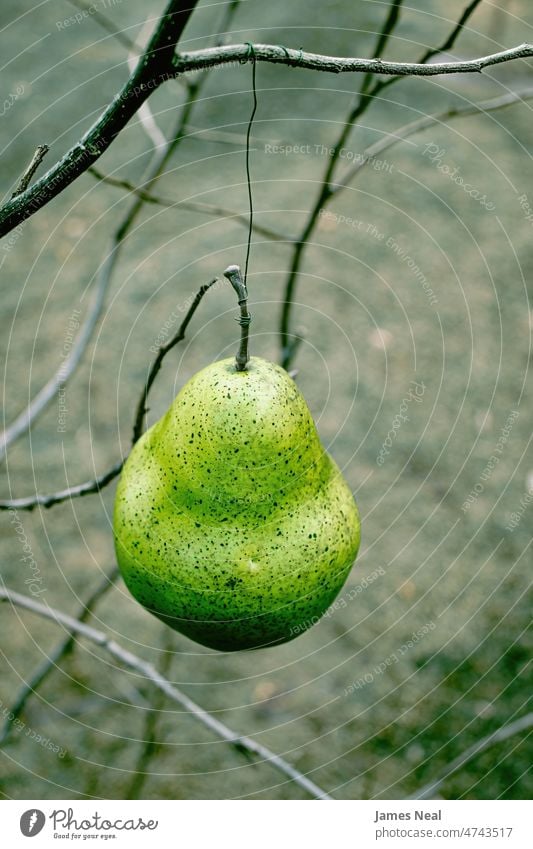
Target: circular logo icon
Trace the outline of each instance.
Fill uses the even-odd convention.
[[[23,813],[20,819],[20,829],[23,835],[27,837],[33,837],[40,833],[45,824],[46,818],[44,813],[38,809],[29,809]]]

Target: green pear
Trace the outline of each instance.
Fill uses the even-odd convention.
[[[356,503],[335,462],[322,447],[311,414],[300,391],[285,370],[261,358],[252,357],[245,370],[237,371],[234,358],[218,361],[201,370],[182,388],[166,414],[139,439],[125,464],[116,495],[114,519],[116,553],[123,578],[132,595],[152,613],[189,638],[217,650],[229,651],[265,647],[290,640],[315,623],[336,597],[350,571],[360,543],[360,526]]]

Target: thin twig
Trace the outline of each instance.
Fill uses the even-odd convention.
[[[533,726],[533,711],[521,717],[515,721],[494,731],[471,746],[449,764],[438,777],[427,784],[409,798],[414,799],[424,799],[431,798],[449,776],[456,772],[480,753],[493,745],[502,742],[519,733]]]
[[[220,738],[239,751],[256,755],[287,776],[298,785],[316,799],[327,800],[333,799],[326,792],[281,757],[249,737],[238,734],[200,706],[172,684],[151,664],[125,649],[103,631],[99,631],[56,609],[41,603],[27,596],[0,587],[0,601],[6,601],[15,606],[20,607],[63,626],[69,631],[85,638],[104,649],[122,665],[131,669],[145,678]]]
[[[304,257],[308,242],[314,232],[321,210],[327,205],[333,194],[335,181],[334,177],[341,152],[347,142],[353,127],[367,110],[381,91],[400,80],[402,76],[380,77],[372,87],[373,73],[380,73],[375,70],[365,75],[357,100],[350,111],[333,148],[333,153],[326,167],[316,200],[299,237],[295,242],[291,263],[286,283],[280,318],[281,363],[288,370],[296,352],[294,336],[290,331],[292,308],[299,273]],[[439,47],[424,52],[418,65],[424,67],[429,59],[443,50],[451,48],[480,1],[476,1],[468,5],[451,33]],[[379,54],[385,49],[399,20],[400,3],[395,3],[391,7],[378,36],[372,60],[382,66]]]
[[[222,217],[235,220],[248,228],[249,220],[247,216],[224,207],[193,201],[175,200],[152,194],[124,179],[111,177],[104,174],[93,165],[87,172],[102,182],[112,186],[126,190],[139,197],[145,202],[168,208],[180,208],[215,217]],[[291,239],[276,231],[253,222],[253,231],[267,239],[290,244]]]
[[[48,145],[44,144],[38,146],[29,164],[20,178],[16,187],[11,196],[13,198],[23,193],[28,187],[32,178],[40,164],[49,150]]]
[[[17,694],[14,701],[10,706],[8,717],[5,721],[0,736],[0,746],[7,742],[15,721],[23,712],[28,700],[42,684],[51,672],[70,651],[75,643],[74,631],[71,631],[44,659],[24,683]],[[83,604],[75,621],[86,622],[98,601],[103,597],[114,584],[119,573],[119,569],[115,566],[105,578],[101,581]]]
[[[0,510],[15,510],[19,509],[28,511],[32,511],[35,507],[40,506],[48,508],[73,498],[95,493],[100,491],[115,478],[119,475],[123,465],[123,461],[119,461],[108,471],[96,479],[79,484],[69,488],[48,494],[39,494],[8,500],[0,500]]]
[[[168,352],[184,339],[186,330],[203,297],[208,290],[218,281],[216,277],[208,283],[201,286],[194,299],[186,315],[177,332],[169,342],[159,348],[155,359],[150,368],[143,392],[137,406],[133,429],[132,444],[136,443],[142,434],[144,429],[144,422],[147,411],[146,405],[149,393],[155,379],[160,369],[164,358]]]
[[[299,337],[290,333],[290,326],[293,300],[299,273],[308,242],[314,232],[320,212],[327,203],[331,195],[333,178],[341,152],[347,141],[354,125],[370,106],[373,100],[378,84],[369,92],[373,77],[372,73],[365,73],[356,101],[349,112],[334,145],[332,154],[326,166],[320,185],[317,197],[294,247],[290,266],[285,286],[285,291],[281,309],[280,324],[281,357],[282,366],[288,370],[299,346]],[[399,21],[402,0],[393,3],[378,35],[373,53],[373,59],[377,59],[386,47]]]
[[[38,494],[15,499],[0,500],[0,510],[13,510],[18,509],[30,511],[39,505],[48,508],[59,503],[78,497],[100,491],[120,473],[125,460],[120,460],[110,470],[95,480],[88,481],[60,491],[44,495]],[[146,406],[148,395],[166,354],[177,344],[184,339],[185,332],[204,295],[215,282],[216,278],[209,283],[202,286],[196,295],[176,334],[167,344],[160,347],[154,361],[151,366],[137,406],[134,420],[132,445],[142,436],[144,424],[144,418],[147,411]]]

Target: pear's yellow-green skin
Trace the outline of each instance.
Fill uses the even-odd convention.
[[[244,372],[236,372],[234,359],[215,362],[198,373],[184,386],[165,415],[135,445],[125,465],[117,491],[114,518],[116,552],[122,575],[131,593],[145,608],[191,639],[218,650],[240,650],[272,645],[292,639],[316,622],[333,601],[347,578],[360,544],[360,527],[356,503],[336,464],[322,447],[307,404],[290,376],[278,366],[254,356]]]

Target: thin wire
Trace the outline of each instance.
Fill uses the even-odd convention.
[[[253,230],[253,217],[254,213],[252,191],[250,168],[250,144],[252,127],[258,104],[256,85],[256,60],[252,45],[250,44],[250,53],[252,64],[252,78],[253,106],[247,129],[246,144],[246,169],[248,193],[249,205],[249,225],[244,275],[244,283],[246,287],[251,246],[251,242]]]

